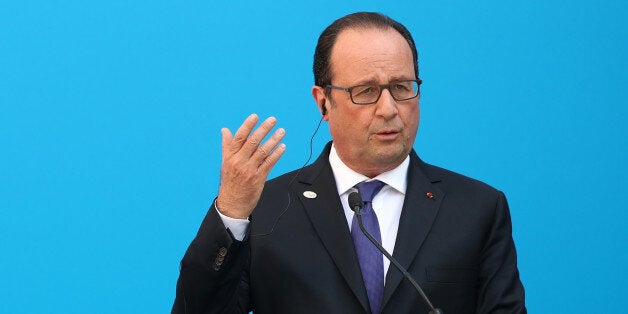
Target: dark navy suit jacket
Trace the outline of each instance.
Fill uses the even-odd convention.
[[[224,226],[214,207],[210,209],[181,263],[173,313],[277,313],[369,313],[368,300],[349,229],[338,194],[328,156],[332,145],[328,144],[320,156],[312,165],[266,182],[261,198],[251,217],[249,235],[242,241],[236,241]],[[524,290],[519,278],[515,248],[511,234],[511,223],[508,205],[503,193],[483,183],[425,163],[412,150],[408,175],[408,184],[393,255],[415,278],[435,305],[447,313],[525,313]],[[402,278],[402,274],[391,265],[386,277],[382,313],[428,313],[428,308],[411,285]],[[317,198],[306,198],[303,191],[314,191]]]

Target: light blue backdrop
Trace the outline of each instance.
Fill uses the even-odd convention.
[[[485,181],[506,192],[510,202],[521,275],[527,291],[527,303],[531,313],[626,313],[627,271],[627,140],[628,2],[616,1],[318,1],[303,5],[294,1],[242,2],[178,1],[1,1],[0,8],[0,313],[165,313],[173,301],[179,261],[217,191],[220,160],[220,127],[236,128],[248,114],[275,115],[286,130],[287,151],[270,176],[299,167],[307,158],[309,137],[320,117],[310,96],[312,82],[311,61],[316,39],[324,27],[340,16],[358,10],[382,11],[405,24],[413,33],[420,52],[422,121],[415,147],[424,160]],[[329,138],[326,128],[315,137],[315,155]]]

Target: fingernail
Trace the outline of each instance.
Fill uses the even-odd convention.
[[[284,135],[285,133],[285,129],[281,128],[280,128],[277,130],[277,134],[280,135]]]
[[[270,117],[266,120],[268,123],[273,123],[273,125],[276,121],[276,118],[272,116]]]

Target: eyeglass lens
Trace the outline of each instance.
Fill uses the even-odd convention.
[[[380,96],[383,88],[389,87],[388,88],[393,98],[399,101],[413,98],[417,96],[418,92],[418,83],[415,81],[401,81],[392,83],[387,86],[373,85],[362,85],[356,86],[351,89],[351,96],[353,101],[357,103],[369,103],[376,102]]]

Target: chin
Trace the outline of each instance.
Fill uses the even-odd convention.
[[[401,163],[409,153],[404,145],[398,145],[400,146],[388,147],[384,147],[380,148],[376,155],[378,156],[378,160],[383,164],[388,164]]]

